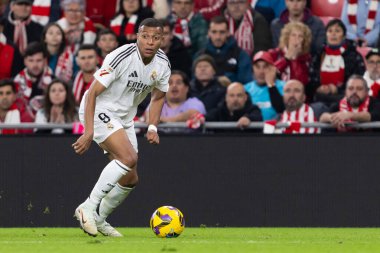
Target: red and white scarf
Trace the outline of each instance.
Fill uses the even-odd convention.
[[[73,92],[75,100],[77,104],[80,104],[82,98],[85,92],[85,91],[89,89],[91,84],[93,80],[93,77],[92,80],[90,82],[86,83],[84,83],[83,76],[83,72],[81,71],[79,71],[76,76],[74,80],[73,87]]]
[[[12,17],[12,12],[10,12],[8,17],[8,21],[15,26],[14,33],[13,41],[17,46],[21,54],[23,54],[28,44],[26,29],[26,26],[30,24],[31,20],[30,16],[28,19],[24,20],[14,20]]]
[[[250,8],[245,13],[239,27],[237,27],[236,28],[234,19],[227,13],[226,12],[226,17],[229,23],[229,26],[230,34],[234,35],[235,39],[237,40],[238,46],[248,53],[250,55],[252,55],[254,48],[253,32],[254,28],[253,19],[252,13]]]
[[[49,21],[51,9],[51,0],[34,0],[32,7],[31,15],[31,19],[35,22],[36,22],[42,25],[43,26],[47,25]]]
[[[125,35],[130,35],[135,34],[135,28],[138,17],[139,16],[135,14],[130,17],[124,29],[123,34],[122,32],[121,30],[123,21],[126,15],[120,14],[115,17],[115,18],[111,20],[110,24],[110,28],[114,31],[117,36],[124,34]]]
[[[281,116],[280,122],[283,123],[289,123],[289,127],[284,130],[283,133],[291,134],[293,133],[308,134],[315,133],[319,133],[321,129],[311,127],[309,128],[301,127],[301,123],[313,123],[317,122],[314,112],[312,108],[306,104],[303,104],[300,109],[290,112],[284,111],[282,115]]]
[[[189,28],[189,23],[194,13],[192,12],[186,19],[182,19],[178,18],[174,26],[173,35],[177,37],[181,40],[185,47],[190,47],[191,45],[190,33]]]
[[[366,34],[372,30],[373,30],[375,23],[379,1],[377,0],[371,0],[369,4],[368,14],[367,17],[365,29],[365,34]],[[348,21],[355,31],[357,31],[357,24],[358,4],[358,0],[348,0],[347,13],[348,17]]]
[[[80,23],[78,28],[82,30],[83,30],[83,41],[81,41],[81,44],[94,44],[94,43],[96,39],[96,29],[93,23],[89,18],[85,17],[84,19],[85,20]],[[56,22],[65,32],[70,26],[66,18],[64,17],[63,17]]]
[[[13,79],[16,84],[17,89],[19,98],[20,97],[22,97],[28,101],[29,100],[32,93],[33,78],[27,73],[27,69],[25,68]],[[52,73],[51,69],[49,67],[45,67],[45,68],[41,77],[38,84],[38,88],[45,90],[46,90],[47,86],[51,83],[53,74]]]
[[[380,79],[375,80],[371,79],[370,75],[369,75],[368,71],[366,71],[363,77],[366,81],[369,89],[369,96],[377,98],[379,94],[380,90]]]
[[[142,6],[145,7],[152,8],[154,0],[142,0]]]
[[[340,99],[339,107],[339,111],[342,112],[368,112],[368,109],[370,101],[370,97],[368,96],[367,96],[364,102],[357,108],[352,108],[348,102],[346,97],[341,100]]]
[[[75,45],[70,45],[72,46],[67,46],[64,51],[59,57],[58,59],[56,68],[54,73],[56,77],[64,81],[69,82],[72,80],[73,74],[73,63],[75,55]]]
[[[333,49],[326,45],[325,50],[325,54],[323,60],[321,64],[320,75],[320,82],[322,85],[333,84],[339,87],[343,85],[344,81],[345,67],[344,59],[342,55],[345,50],[345,46],[341,46],[341,47],[337,49]]]

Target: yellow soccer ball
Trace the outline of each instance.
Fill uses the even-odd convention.
[[[152,230],[157,237],[166,238],[170,238],[177,237],[183,232],[185,225],[184,217],[180,210],[174,207],[170,206],[163,206],[155,210],[150,220],[150,226]]]

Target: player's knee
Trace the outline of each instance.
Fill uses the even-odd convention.
[[[128,167],[132,169],[137,165],[138,156],[137,153],[130,153],[132,154],[125,155],[119,158],[118,160]]]

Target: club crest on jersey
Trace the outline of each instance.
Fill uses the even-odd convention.
[[[112,130],[114,127],[112,123],[108,122],[107,124],[107,128],[110,130]]]
[[[150,76],[151,80],[155,81],[158,75],[156,71],[154,70],[153,70]]]
[[[102,77],[102,76],[110,74],[113,70],[110,66],[109,68],[100,70],[100,72],[99,76]]]

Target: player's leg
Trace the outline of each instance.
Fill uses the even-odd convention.
[[[122,236],[119,232],[108,223],[106,222],[106,218],[125,200],[136,185],[138,181],[137,165],[133,170],[121,178],[115,186],[102,200],[98,208],[95,216],[97,225],[98,231],[104,235],[109,236],[117,237]],[[137,141],[133,125],[132,127],[125,129],[129,139],[136,152],[137,152]],[[109,160],[115,159],[111,153],[108,153]]]
[[[101,201],[114,187],[117,182],[126,174],[133,171],[137,163],[137,153],[130,142],[124,129],[118,126],[116,131],[107,137],[104,141],[99,144],[102,148],[109,152],[115,159],[110,162],[103,170],[88,199],[78,207],[75,213],[77,218],[78,218],[84,231],[93,236],[97,234],[97,230],[94,215],[94,213]]]

